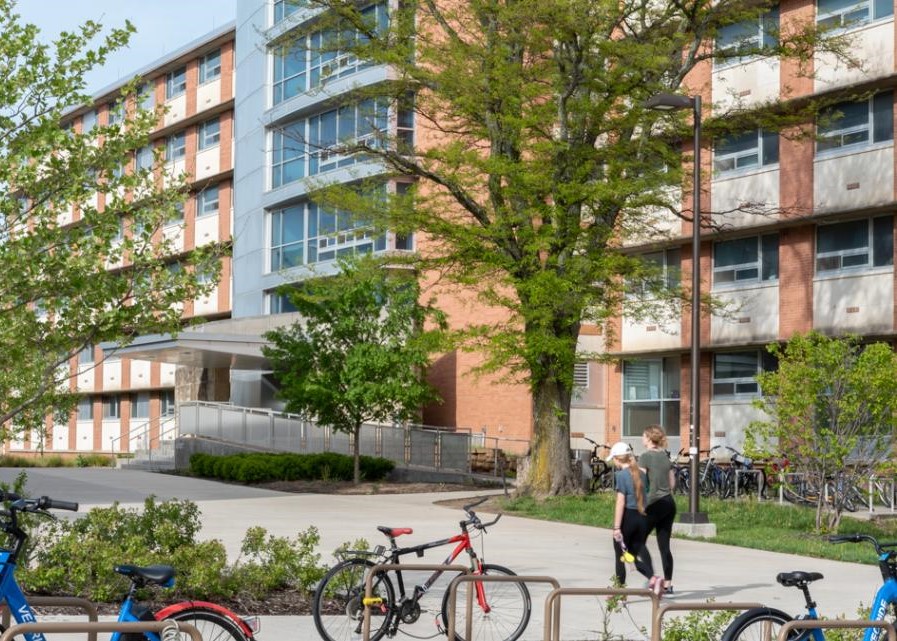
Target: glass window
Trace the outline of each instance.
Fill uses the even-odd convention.
[[[103,397],[103,419],[119,419],[121,415],[120,412],[120,401],[119,396],[108,395]]]
[[[166,79],[166,99],[169,100],[179,96],[186,92],[186,67],[183,66],[173,71],[168,73]]]
[[[131,395],[131,404],[130,415],[132,419],[148,419],[150,416],[150,396],[149,392],[139,392]]]
[[[637,280],[633,279],[628,286],[628,295],[639,298],[648,298],[652,297],[661,290],[674,289],[679,287],[681,280],[681,256],[678,247],[665,250],[647,253],[641,256],[645,269],[645,273],[641,279]]]
[[[721,241],[714,244],[713,263],[713,282],[714,288],[743,285],[778,280],[778,234],[770,234],[762,236]]]
[[[305,205],[299,205],[272,212],[271,217],[271,236],[270,271],[277,271],[297,266],[303,264],[303,254],[305,234]]]
[[[778,44],[779,22],[779,11],[777,6],[755,18],[721,27],[717,33],[715,50],[717,57],[717,64],[724,65],[742,62],[747,58],[761,53],[764,48],[774,47]]]
[[[741,170],[754,168],[777,163],[778,159],[779,138],[777,133],[760,130],[755,130],[738,134],[732,134],[717,142],[714,149],[714,171],[719,174]]]
[[[646,426],[659,423],[668,433],[679,434],[680,384],[680,358],[663,358],[657,359],[623,361],[623,436],[640,436]]]
[[[167,162],[173,162],[185,157],[186,153],[186,141],[185,132],[181,131],[168,137],[166,141],[166,153],[165,158]]]
[[[268,313],[271,314],[277,314],[294,312],[298,311],[296,308],[286,295],[275,292],[270,292],[266,294]]]
[[[817,0],[817,22],[819,26],[836,29],[857,26],[873,20],[893,15],[894,7],[892,0]]]
[[[83,397],[78,401],[77,410],[77,421],[89,421],[93,420],[93,403],[91,397]]]
[[[139,148],[136,153],[136,164],[137,170],[145,170],[152,169],[154,162],[154,151],[152,145],[146,145]]]
[[[162,417],[167,417],[174,416],[175,412],[175,396],[173,390],[165,390],[160,393],[160,413]]]
[[[117,101],[107,103],[107,124],[110,125],[123,121],[123,104]]]
[[[817,273],[829,273],[867,269],[868,268],[893,265],[893,216],[885,216],[870,220],[866,219],[817,226],[816,265]]]
[[[221,74],[221,51],[219,49],[205,55],[200,61],[199,68],[199,84],[203,84],[219,78]]]
[[[877,94],[871,99],[858,102],[842,102],[821,111],[817,128],[817,153],[853,146],[863,146],[878,142],[893,140],[893,93],[888,91]]]
[[[83,365],[94,364],[94,349],[93,345],[88,345],[81,350],[78,355],[78,364]]]
[[[155,83],[151,81],[140,86],[138,97],[140,108],[144,110],[152,110],[155,105]]]
[[[274,24],[277,24],[299,9],[299,0],[274,0]]]
[[[750,351],[714,354],[713,361],[713,376],[712,389],[714,398],[726,397],[731,398],[756,396],[761,392],[755,376],[761,371],[774,371],[777,367],[777,363],[774,357],[764,350],[752,350]]]
[[[272,132],[273,141],[272,156],[272,184],[273,188],[299,180],[305,176],[305,121],[303,120]]]
[[[198,142],[198,148],[202,150],[219,144],[220,140],[220,121],[217,117],[201,124],[199,129]]]
[[[274,79],[273,84],[273,104],[278,104],[283,101],[300,94],[306,91],[307,65],[307,48],[304,40],[289,46],[281,46],[273,50]]]
[[[308,81],[311,88],[317,87],[332,79],[349,76],[368,66],[369,62],[357,59],[352,50],[366,37],[353,28],[347,27],[313,32],[307,37],[308,61]],[[361,11],[362,19],[379,33],[384,33],[388,27],[388,11],[385,3],[379,3],[367,7]]]
[[[97,110],[91,110],[82,114],[81,124],[82,126],[81,131],[83,134],[87,134],[93,131],[97,124]]]
[[[197,194],[197,204],[196,215],[199,216],[217,214],[219,210],[219,185],[215,184],[207,187]]]

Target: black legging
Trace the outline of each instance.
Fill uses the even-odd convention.
[[[677,510],[675,502],[670,494],[647,506],[646,510],[647,520],[647,529],[646,538],[652,531],[656,532],[658,547],[660,552],[665,582],[671,582],[673,575],[673,558],[670,547],[670,540]],[[650,555],[645,545],[643,552],[646,559],[650,564]]]
[[[626,508],[623,514],[621,528],[623,539],[628,551],[636,557],[635,566],[638,571],[649,579],[654,575],[652,562],[649,554],[645,559],[640,554],[644,547],[648,531],[646,517],[634,509]],[[623,552],[622,546],[614,539],[615,565],[616,578],[620,585],[625,585],[626,579],[626,565],[621,559]]]

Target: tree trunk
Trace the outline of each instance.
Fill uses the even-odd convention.
[[[355,485],[360,484],[360,432],[362,425],[358,424],[354,429],[353,436],[353,481]]]
[[[570,443],[569,414],[571,395],[560,382],[546,380],[533,385],[533,411],[534,431],[530,454],[529,473],[524,485],[519,491],[539,496],[547,496],[574,492],[577,488],[573,476],[570,455]]]

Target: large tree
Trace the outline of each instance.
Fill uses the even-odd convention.
[[[300,0],[305,7],[323,10],[314,27],[329,29],[322,46],[392,67],[393,73],[379,86],[358,88],[347,100],[388,99],[397,107],[399,130],[393,139],[380,119],[372,118],[370,134],[359,139],[303,140],[302,144],[381,158],[390,171],[416,179],[416,186],[388,201],[363,197],[364,191],[322,188],[319,199],[357,212],[363,219],[400,232],[420,232],[422,268],[438,274],[440,283],[454,282],[476,290],[482,304],[505,309],[508,321],[488,326],[471,323],[461,331],[467,346],[483,352],[482,371],[502,372],[507,379],[527,382],[533,395],[533,427],[529,489],[539,494],[564,492],[574,487],[569,461],[569,415],[577,340],[583,323],[602,324],[619,313],[626,282],[649,268],[619,249],[637,238],[658,237],[654,228],[658,208],[690,220],[689,209],[680,211],[683,177],[678,142],[689,139],[690,126],[682,113],[662,115],[644,108],[645,100],[659,92],[701,93],[705,87],[686,83],[698,66],[709,72],[712,58],[752,56],[791,59],[799,73],[816,50],[842,54],[844,41],[817,33],[815,20],[782,15],[782,30],[772,21],[767,30],[771,37],[714,52],[712,41],[721,28],[746,20],[755,20],[778,4],[772,0],[406,0],[379,25],[360,3],[347,0]],[[704,121],[709,136],[764,126],[775,129],[807,121],[815,105],[803,102],[782,108],[769,103]],[[401,128],[410,109],[415,112],[415,143]],[[283,48],[302,46],[289,38]]]
[[[418,419],[421,407],[438,399],[434,389],[423,379],[432,350],[438,346],[438,334],[424,326],[430,321],[434,329],[442,323],[442,315],[419,301],[420,289],[416,274],[404,269],[395,270],[370,257],[339,260],[340,273],[310,279],[285,290],[302,318],[291,325],[268,333],[266,337],[272,344],[262,350],[270,360],[280,386],[279,396],[286,401],[286,409],[312,417],[321,425],[353,436],[354,482],[360,483],[360,430],[365,422],[401,422]]]
[[[40,430],[49,412],[65,416],[72,405],[70,358],[98,344],[124,345],[139,334],[176,331],[180,325],[182,302],[199,295],[208,287],[198,285],[197,272],[218,273],[213,251],[174,258],[171,246],[162,239],[161,227],[170,220],[185,197],[183,177],[161,176],[161,167],[135,169],[135,151],[149,144],[149,134],[159,121],[159,113],[136,110],[136,83],[124,87],[115,104],[118,121],[81,132],[66,124],[78,119],[76,109],[94,102],[84,88],[84,73],[105,62],[108,53],[125,46],[133,29],[130,25],[104,33],[100,25],[90,21],[46,44],[35,26],[22,23],[10,0],[0,0],[0,187],[0,262],[4,267],[0,282],[0,419],[5,437],[24,428]]]
[[[836,531],[847,501],[855,499],[849,493],[858,486],[864,492],[866,482],[877,466],[892,455],[897,434],[897,356],[891,346],[884,343],[863,344],[855,337],[827,337],[817,331],[803,335],[795,335],[784,345],[773,344],[769,350],[779,358],[778,369],[757,375],[763,395],[754,404],[764,410],[769,419],[752,423],[749,438],[753,447],[787,459],[789,463],[788,471],[802,475],[807,483],[816,488],[816,528]]]

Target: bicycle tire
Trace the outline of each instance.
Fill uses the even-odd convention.
[[[365,592],[365,579],[370,568],[376,564],[366,558],[349,558],[332,567],[321,581],[315,591],[312,608],[314,624],[321,638],[327,641],[346,641],[359,638],[362,632],[364,613],[364,606],[362,602]],[[381,608],[372,607],[370,641],[376,641],[385,635],[389,629],[395,612],[395,592],[388,576],[382,572],[374,579],[372,595],[385,599]]]
[[[721,641],[775,641],[782,626],[794,618],[781,610],[764,607],[748,610],[736,617],[724,631]],[[788,637],[788,641],[803,641],[810,636],[811,630],[801,630],[793,633]]]
[[[249,641],[249,638],[232,619],[218,612],[197,606],[179,611],[163,619],[188,623],[196,627],[202,636],[203,641]],[[191,641],[191,637],[186,633],[181,632],[178,638],[184,641]]]
[[[474,599],[474,614],[472,624],[472,641],[514,641],[522,635],[528,624],[531,613],[531,600],[529,592],[525,584],[516,582],[482,582],[490,609],[488,613],[482,611]],[[457,632],[466,630],[466,619],[462,612],[466,587],[462,586],[458,591],[458,604],[456,608],[456,626],[455,641],[467,641]],[[482,567],[484,575],[493,575],[516,576],[514,572],[502,566],[485,563]],[[448,625],[448,603],[449,591],[445,592],[442,607],[442,621],[447,631]]]

